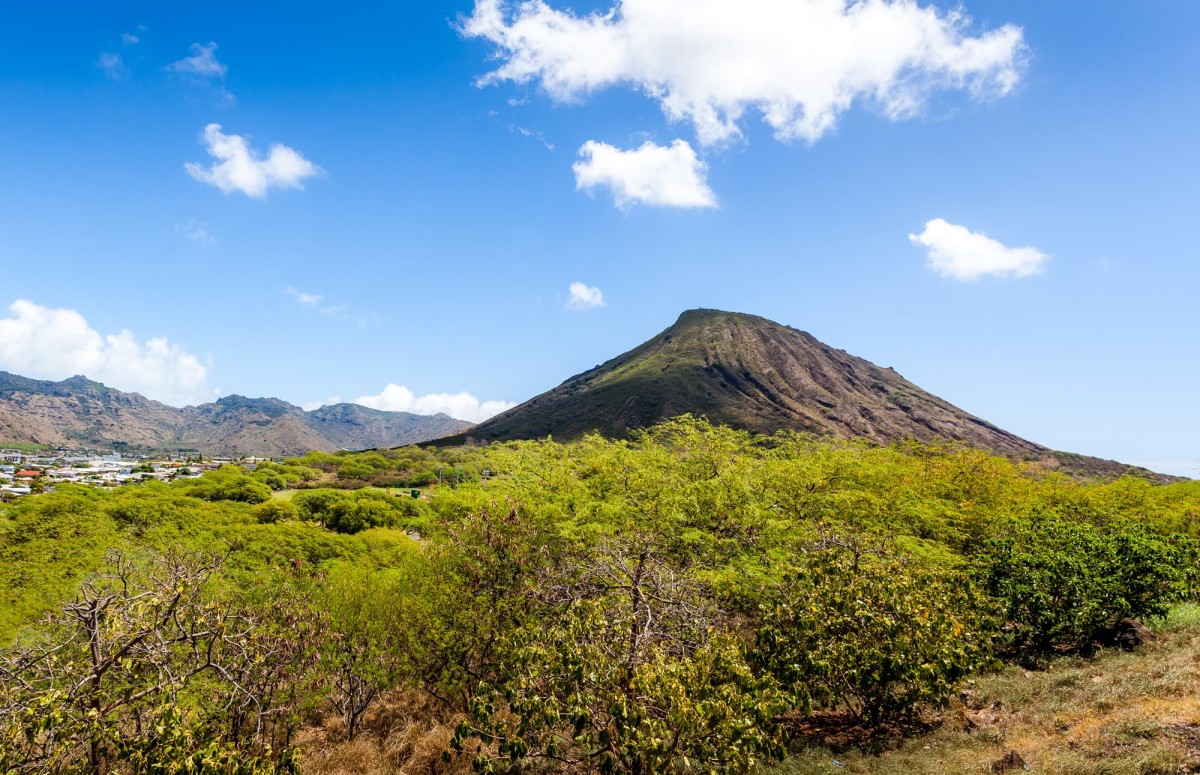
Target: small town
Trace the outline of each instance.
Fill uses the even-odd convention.
[[[193,456],[182,458],[166,456],[123,456],[110,451],[56,449],[31,452],[14,449],[0,449],[0,501],[52,491],[57,484],[76,484],[98,487],[113,487],[152,480],[165,481],[199,477],[206,471],[231,463],[239,463],[252,469],[260,462],[260,458],[207,458]]]

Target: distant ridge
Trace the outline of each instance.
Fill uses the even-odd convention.
[[[123,446],[146,450],[196,450],[208,455],[296,455],[312,450],[366,449],[419,443],[470,428],[472,424],[441,414],[429,416],[375,410],[353,404],[336,404],[308,412],[281,399],[226,396],[211,403],[177,409],[134,393],[125,393],[78,375],[59,382],[36,380],[0,371],[0,447],[4,442],[44,444],[56,446]]]
[[[557,387],[464,432],[436,442],[443,445],[468,439],[483,441],[552,437],[566,441],[594,431],[613,438],[683,413],[706,416],[712,422],[766,434],[786,429],[817,435],[886,443],[908,438],[926,441],[949,441],[1019,459],[1036,460],[1077,473],[1107,476],[1125,472],[1131,468],[1117,462],[1055,452],[997,427],[921,389],[894,371],[828,346],[807,333],[753,315],[708,309],[686,310],[673,325],[636,348],[563,382]],[[1140,473],[1162,480],[1172,479],[1140,469]]]

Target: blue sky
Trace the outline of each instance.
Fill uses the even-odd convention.
[[[1195,475],[1200,464],[1200,413],[1195,410],[1200,168],[1199,4],[1186,0],[1137,4],[967,0],[957,21],[949,4],[872,2],[848,11],[839,0],[629,0],[617,7],[600,2],[515,7],[468,1],[406,4],[80,3],[47,7],[9,3],[0,18],[0,369],[56,380],[78,372],[179,405],[233,392],[309,404],[335,398],[427,412],[445,408],[472,419],[528,398],[651,337],[689,307],[713,307],[764,315],[899,372],[928,390],[1015,433],[1050,446]]]

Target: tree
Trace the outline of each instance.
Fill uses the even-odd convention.
[[[754,675],[735,638],[721,631],[717,613],[693,581],[661,561],[649,541],[630,545],[609,544],[578,574],[545,586],[541,597],[549,607],[536,626],[514,631],[505,647],[509,657],[471,703],[469,717],[458,727],[453,746],[462,752],[475,740],[474,765],[477,772],[510,772],[528,768],[571,773],[666,773],[691,771],[694,767],[713,772],[747,772],[766,760],[783,757],[779,729],[772,719],[785,705],[772,680]]]
[[[752,658],[790,691],[794,706],[807,710],[813,704],[847,711],[852,717],[873,726],[885,721],[910,719],[922,706],[942,707],[954,696],[963,680],[989,662],[994,621],[985,602],[966,580],[952,573],[927,569],[851,542],[828,539],[786,575],[774,601],[763,606]]]
[[[326,615],[326,628],[321,645],[321,666],[331,688],[330,700],[341,717],[343,734],[347,740],[354,740],[363,716],[382,690],[392,685],[399,675],[399,648],[393,623],[394,587],[388,574],[345,565],[334,570],[319,588],[318,601]]]
[[[256,521],[262,524],[272,524],[277,522],[299,518],[300,512],[296,505],[289,501],[277,498],[273,498],[253,507],[253,511]]]
[[[213,722],[228,728],[228,739],[242,750],[289,749],[292,735],[299,726],[305,712],[312,709],[327,693],[327,686],[320,668],[322,649],[328,634],[329,616],[314,604],[308,580],[280,574],[260,576],[253,591],[242,596],[238,605],[253,626],[247,628],[244,646],[245,657],[226,666],[228,684],[240,689],[231,695],[225,682],[218,681],[210,690],[208,706],[212,708]]]
[[[172,554],[149,556],[111,552],[102,571],[85,583],[78,595],[47,621],[41,630],[0,657],[0,771],[111,771],[120,763],[134,763],[145,772],[172,762],[179,766],[199,750],[213,761],[242,766],[246,772],[272,766],[254,752],[241,753],[224,742],[203,713],[187,711],[182,698],[187,688],[206,675],[225,687],[219,694],[230,699],[244,692],[232,677],[248,657],[246,645],[253,623],[213,598],[208,586],[226,557]]]
[[[1010,628],[1010,645],[1022,661],[1038,665],[1057,648],[1087,649],[1102,633],[1124,619],[1163,615],[1170,603],[1186,597],[1196,580],[1196,561],[1200,548],[1195,540],[1181,535],[1163,536],[1142,525],[1116,518],[1103,525],[1048,515],[1029,521],[1012,520],[994,537],[985,541],[976,561],[976,575],[982,585],[1000,604]]]
[[[407,604],[397,629],[404,642],[402,648],[424,688],[447,708],[464,711],[482,682],[493,679],[508,656],[505,649],[513,634],[525,628],[537,629],[535,593],[549,568],[560,559],[561,543],[550,525],[534,521],[514,502],[485,501],[468,513],[443,526],[430,543],[424,562],[405,579]]]
[[[231,465],[225,465],[214,471],[207,472],[200,478],[178,482],[175,486],[188,495],[210,501],[228,500],[255,504],[264,502],[272,498],[272,491],[269,486],[248,476],[242,467]]]

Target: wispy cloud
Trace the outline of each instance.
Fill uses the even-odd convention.
[[[359,312],[344,304],[338,304],[326,303],[323,295],[306,292],[289,285],[284,290],[285,294],[291,297],[302,306],[313,310],[323,316],[341,322],[351,323],[360,328],[366,328],[370,325],[382,325],[382,320],[379,315],[373,312],[369,313]]]
[[[573,165],[577,190],[589,191],[596,188],[608,188],[618,208],[627,209],[635,204],[682,208],[710,208],[718,206],[716,196],[706,183],[707,165],[700,160],[688,142],[678,138],[669,146],[660,146],[649,140],[637,149],[623,150],[602,142],[588,141],[579,150],[580,160]]]
[[[224,80],[229,68],[216,58],[217,43],[211,42],[207,44],[194,43],[190,46],[191,56],[177,60],[165,66],[164,70],[178,75],[211,89],[222,105],[229,106],[235,104],[236,98],[225,88]]]
[[[96,66],[110,79],[114,81],[127,81],[130,75],[130,70],[123,60],[120,54],[104,52],[99,55]]]
[[[216,238],[211,232],[208,224],[191,218],[187,223],[178,225],[175,230],[178,235],[192,242],[197,249],[212,247],[216,245]]]
[[[206,126],[201,136],[201,140],[207,151],[215,160],[208,168],[193,162],[185,163],[184,168],[193,179],[216,187],[226,194],[239,192],[253,198],[265,198],[270,189],[303,189],[303,181],[321,174],[322,170],[293,149],[278,143],[272,145],[266,157],[262,157],[250,147],[247,138],[233,134],[222,134],[220,124],[213,123]]]
[[[301,304],[305,306],[314,307],[320,303],[323,297],[318,294],[313,294],[301,291],[290,285],[285,288],[285,293],[297,300]]]
[[[81,374],[121,390],[138,392],[148,397],[176,406],[209,400],[208,365],[165,337],[155,337],[140,342],[129,329],[105,335],[92,328],[82,314],[71,309],[45,307],[27,300],[17,300],[8,307],[8,317],[0,318],[0,369],[36,378],[58,380]]]
[[[461,420],[480,422],[515,406],[514,402],[498,400],[482,401],[468,392],[450,393],[434,393],[418,396],[405,386],[390,382],[379,394],[358,397],[352,402],[371,408],[387,411],[401,411],[424,415],[444,413]]]
[[[543,133],[539,131],[527,128],[516,123],[502,120],[499,113],[494,110],[488,110],[487,115],[495,120],[502,125],[511,133],[535,140],[540,143],[543,147],[550,151],[555,151],[555,145],[547,139]],[[521,102],[514,103],[511,99],[509,102],[510,106],[524,104]]]
[[[509,131],[522,136],[536,140],[548,150],[555,151],[555,145],[546,139],[542,132],[526,128],[514,123],[507,123],[507,127]]]
[[[128,33],[123,33],[121,37],[122,42],[126,45],[134,45],[140,43],[140,38],[134,34]]]
[[[218,46],[215,42],[211,42],[206,45],[195,43],[190,46],[191,56],[174,61],[165,67],[166,71],[193,76],[204,79],[223,79],[228,71],[227,66],[218,60],[215,53]]]
[[[569,297],[566,303],[567,310],[584,311],[606,306],[602,291],[597,287],[589,286],[581,282],[573,282],[568,286]]]
[[[986,276],[1005,278],[1022,278],[1042,272],[1050,256],[1033,247],[1010,248],[980,232],[974,232],[963,226],[952,224],[939,217],[926,223],[922,234],[909,234],[909,239],[913,244],[927,248],[928,266],[940,275],[962,281],[974,281]]]

